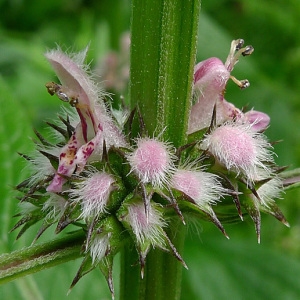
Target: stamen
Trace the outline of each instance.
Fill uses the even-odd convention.
[[[251,45],[247,45],[246,47],[243,47],[244,41],[243,39],[232,40],[230,51],[225,63],[225,66],[230,73],[233,70],[234,66],[238,61],[238,60],[241,55],[246,56],[250,55],[253,53],[254,49]]]
[[[70,99],[70,105],[73,107],[77,107],[77,106],[79,102],[78,98],[72,97]]]
[[[50,82],[45,85],[49,94],[52,96],[55,94],[57,95],[59,99],[65,102],[69,102],[69,98],[67,94],[64,92],[63,91],[62,85],[58,84],[54,82]]]
[[[254,48],[250,45],[249,45],[244,48],[242,49],[245,49],[242,53],[243,56],[247,56],[252,54],[254,52]]]
[[[236,79],[234,76],[230,75],[230,77],[233,81],[236,84],[242,89],[248,88],[250,86],[250,82],[247,79],[241,80]]]
[[[244,40],[243,39],[239,39],[235,41],[234,41],[236,45],[236,51],[240,50],[243,46],[244,44]]]

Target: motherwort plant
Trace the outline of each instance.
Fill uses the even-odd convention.
[[[269,125],[270,117],[266,114],[255,110],[243,111],[224,98],[227,81],[232,80],[242,89],[250,87],[249,81],[236,79],[231,73],[239,58],[253,54],[253,46],[245,46],[242,39],[233,40],[225,63],[213,56],[197,64],[192,72],[195,54],[195,34],[199,7],[196,2],[190,7],[183,7],[194,16],[188,20],[191,32],[187,28],[179,29],[172,23],[170,15],[181,18],[171,7],[166,7],[162,19],[161,37],[157,37],[158,42],[151,43],[137,32],[137,23],[151,19],[142,8],[133,11],[131,46],[130,98],[118,111],[112,108],[110,95],[101,89],[84,61],[87,49],[77,54],[65,54],[61,49],[51,50],[45,54],[59,81],[46,83],[48,93],[64,102],[64,109],[57,121],[47,123],[54,133],[50,142],[37,131],[36,153],[29,155],[21,154],[31,165],[32,175],[17,186],[17,190],[21,192],[19,221],[12,230],[20,229],[18,238],[35,223],[40,224],[35,241],[51,226],[58,235],[70,228],[76,238],[72,243],[81,246],[75,250],[84,258],[71,286],[75,285],[81,277],[99,266],[106,279],[113,296],[114,292],[112,276],[113,261],[116,254],[122,252],[121,299],[142,299],[146,295],[161,295],[157,299],[163,299],[167,280],[171,279],[170,288],[176,291],[167,299],[177,299],[179,294],[178,281],[181,265],[187,267],[181,254],[184,229],[189,222],[210,221],[228,238],[223,223],[228,222],[238,222],[249,216],[253,220],[258,240],[260,242],[261,212],[270,214],[287,226],[287,222],[275,201],[281,197],[285,183],[280,173],[285,169],[275,165],[272,145],[264,133]],[[157,26],[153,22],[142,26],[142,30],[156,34],[150,26]],[[168,40],[168,30],[175,30],[173,38]],[[182,77],[172,69],[178,70],[178,64],[182,71]],[[185,51],[191,51],[181,58],[177,55]],[[180,30],[186,30],[186,41]],[[132,275],[138,267],[139,276]],[[144,53],[149,49],[149,57]]]

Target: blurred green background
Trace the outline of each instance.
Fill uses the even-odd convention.
[[[16,233],[7,234],[16,220],[11,217],[19,211],[12,187],[26,177],[23,160],[18,157],[17,152],[29,153],[33,148],[33,127],[44,133],[44,121],[53,119],[59,111],[60,102],[47,94],[44,84],[56,78],[43,56],[44,52],[59,45],[65,50],[77,51],[90,44],[88,59],[92,67],[99,66],[108,52],[120,50],[120,37],[130,27],[130,0],[85,1],[81,0],[50,1],[30,0],[0,0],[0,206],[0,254],[30,245],[38,227],[34,227],[19,240],[15,241]],[[266,112],[271,116],[271,125],[266,133],[271,141],[284,140],[275,146],[276,160],[279,165],[289,165],[291,169],[300,165],[300,25],[300,0],[241,0],[203,0],[199,28],[198,61],[215,55],[225,61],[232,39],[243,38],[246,44],[254,45],[255,51],[250,57],[242,58],[232,74],[240,79],[249,79],[251,88],[241,91],[230,81],[225,97],[239,107],[245,106]],[[225,228],[231,239],[227,241],[213,225],[202,223],[193,225],[190,229],[183,256],[189,267],[189,271],[184,270],[182,299],[300,299],[300,205],[298,200],[300,191],[290,191],[278,202],[291,225],[288,229],[269,216],[262,216],[262,244],[257,245],[254,227],[250,220],[235,225],[225,224]],[[0,286],[0,299],[110,299],[110,294],[101,273],[96,270],[83,278],[67,298],[68,288],[80,264],[79,260]],[[51,228],[40,241],[55,237]],[[117,294],[118,259],[116,259],[115,273]]]

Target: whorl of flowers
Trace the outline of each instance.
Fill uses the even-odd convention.
[[[287,225],[288,224],[274,200],[280,197],[282,190],[281,169],[275,165],[270,145],[264,133],[271,119],[264,113],[252,110],[246,113],[224,99],[226,84],[230,78],[242,89],[250,86],[247,80],[237,80],[231,73],[240,56],[250,55],[254,49],[250,46],[243,47],[243,39],[232,41],[230,52],[225,64],[218,58],[210,58],[196,65],[194,75],[194,103],[191,109],[188,127],[189,144],[175,148],[170,141],[165,141],[159,136],[146,136],[142,129],[138,136],[132,136],[131,125],[141,123],[142,118],[135,109],[130,113],[112,110],[105,94],[88,74],[88,68],[83,63],[87,49],[76,55],[68,56],[59,49],[46,53],[46,57],[61,83],[50,82],[46,84],[48,92],[71,106],[78,116],[77,120],[67,114],[59,117],[59,122],[46,122],[56,134],[56,142],[49,142],[36,130],[38,140],[37,153],[22,156],[32,164],[32,176],[16,187],[23,194],[20,200],[24,208],[19,214],[21,218],[13,229],[21,228],[18,238],[32,225],[40,221],[42,224],[37,234],[36,239],[50,226],[55,225],[57,234],[67,227],[83,230],[87,236],[82,249],[85,258],[72,286],[84,275],[88,264],[93,265],[89,270],[99,265],[107,279],[112,293],[113,289],[111,274],[113,256],[127,243],[133,243],[139,255],[142,276],[148,252],[155,247],[169,252],[185,266],[184,262],[166,233],[169,225],[175,217],[184,224],[188,223],[190,215],[194,219],[211,221],[228,238],[221,221],[235,221],[250,216],[254,222],[258,239],[260,239],[260,212],[268,213]],[[236,214],[228,213],[229,204],[236,208]],[[116,116],[121,116],[122,122],[116,121]],[[223,206],[227,212],[222,213]]]

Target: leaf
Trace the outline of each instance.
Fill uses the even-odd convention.
[[[300,262],[296,259],[290,257],[273,249],[269,249],[267,245],[260,245],[253,243],[253,240],[249,241],[249,235],[243,238],[239,237],[238,241],[221,239],[217,236],[213,234],[208,235],[206,231],[201,239],[202,241],[189,238],[186,244],[185,254],[185,259],[189,267],[189,271],[183,270],[183,283],[181,300],[198,299],[237,299],[250,300],[254,299],[259,300],[268,299],[277,300],[286,299],[295,300],[299,298],[300,292],[300,287],[297,280],[300,273]]]
[[[18,156],[17,151],[28,152],[31,142],[28,137],[29,137],[31,129],[26,114],[21,104],[14,97],[2,78],[0,76],[1,103],[0,101],[0,117],[1,121],[0,128],[0,138],[1,142],[0,151],[1,163],[0,168],[1,196],[0,200],[1,206],[1,225],[0,232],[1,236],[0,249],[1,252],[5,252],[11,249],[13,237],[9,237],[8,234],[13,222],[12,217],[16,212],[17,201],[13,192],[13,187],[17,185],[25,175],[25,172],[20,171],[24,168],[24,160]]]

